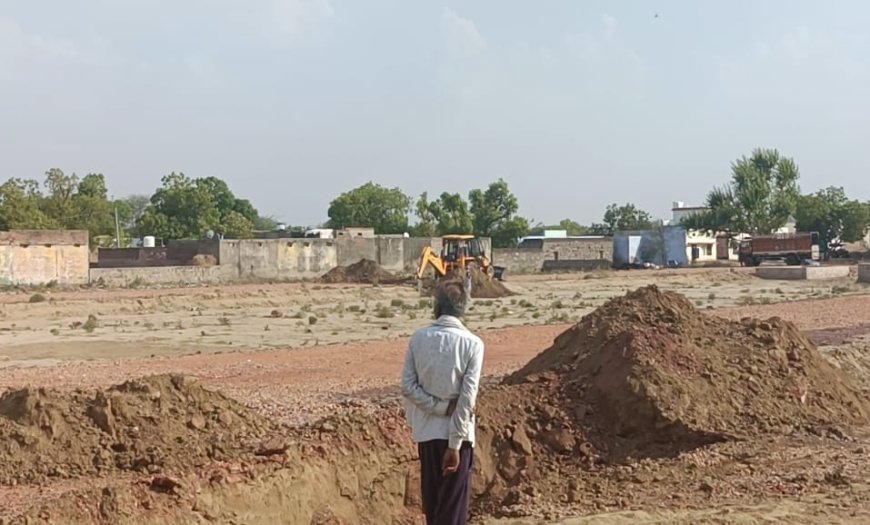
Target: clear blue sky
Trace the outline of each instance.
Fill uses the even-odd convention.
[[[730,161],[758,146],[776,147],[799,163],[804,191],[840,184],[855,198],[870,199],[870,3],[861,1],[572,1],[525,2],[498,0],[455,2],[391,0],[0,0],[0,177],[40,178],[50,166],[79,173],[104,172],[115,195],[152,192],[167,171],[225,178],[236,193],[291,224],[311,224],[324,220],[329,200],[339,192],[370,180],[410,192],[466,191],[503,176],[518,196],[524,216],[551,223],[567,216],[586,223],[600,218],[607,203],[632,201],[659,217],[668,217],[672,200],[700,203],[711,186],[728,180]]]

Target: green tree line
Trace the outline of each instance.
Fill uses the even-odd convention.
[[[169,173],[152,195],[132,195],[118,200],[109,196],[104,175],[95,172],[82,177],[51,168],[42,180],[10,178],[0,186],[0,229],[87,229],[93,242],[111,242],[115,236],[115,214],[122,226],[122,237],[155,236],[164,240],[200,238],[210,230],[230,238],[250,238],[255,230],[271,230],[278,223],[274,218],[261,216],[250,201],[236,197],[224,181],[215,177],[192,178],[182,173]],[[492,238],[494,247],[514,246],[519,238],[553,229],[566,230],[569,235],[611,235],[618,231],[651,229],[657,224],[650,213],[630,203],[607,205],[600,221],[587,226],[567,218],[555,224],[534,223],[519,214],[519,201],[502,178],[482,188],[471,190],[465,195],[445,191],[436,196],[423,192],[416,200],[398,188],[389,188],[370,182],[337,195],[328,206],[326,227],[341,228],[352,226],[373,227],[377,233],[434,236],[455,233],[468,233]],[[767,234],[784,225],[789,216],[796,218],[798,231],[818,231],[824,241],[852,242],[862,238],[870,226],[870,203],[847,198],[843,188],[833,186],[805,195],[799,189],[799,170],[795,161],[773,149],[759,149],[732,162],[730,181],[709,191],[705,204],[708,211],[685,218],[683,227],[711,232]]]
[[[823,249],[830,241],[854,242],[863,239],[870,227],[870,203],[848,198],[842,187],[831,186],[813,193],[802,194],[799,187],[800,170],[794,159],[782,155],[777,149],[757,148],[748,156],[742,156],[731,164],[731,180],[724,185],[711,189],[706,200],[707,211],[686,218],[683,223],[686,228],[734,235],[744,233],[752,235],[769,234],[784,226],[789,218],[794,217],[797,231],[818,232]]]
[[[276,223],[273,219],[261,216],[249,201],[235,197],[225,182],[214,177],[192,179],[181,173],[172,173],[162,178],[162,185],[151,196],[133,195],[120,199],[109,198],[104,174],[92,173],[80,178],[75,174],[65,174],[60,168],[47,171],[42,183],[31,179],[10,178],[0,185],[0,230],[19,229],[66,229],[87,230],[93,244],[110,244],[116,237],[116,216],[121,230],[120,244],[124,246],[125,238],[149,234],[165,240],[193,238],[201,238],[208,229],[231,238],[250,238],[255,229],[272,229]]]

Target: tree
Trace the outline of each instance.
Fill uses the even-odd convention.
[[[70,200],[71,204],[71,214],[63,223],[65,228],[87,230],[92,241],[99,236],[110,234],[113,238],[117,235],[114,218],[114,211],[117,205],[108,200],[108,193],[104,176],[100,174],[89,174],[78,182],[77,190]],[[118,214],[128,215],[128,209],[124,207],[123,212]],[[123,239],[118,239],[120,245]]]
[[[715,188],[707,195],[707,206],[709,211],[685,218],[683,225],[687,228],[715,232],[761,234],[768,234],[783,226],[789,216],[795,214],[800,195],[798,186],[799,170],[793,159],[781,156],[777,149],[754,149],[750,157],[743,156],[731,165],[732,175],[730,183],[723,187]]]
[[[122,218],[122,224],[129,234],[135,236],[140,236],[137,225],[138,222],[150,204],[150,196],[137,194],[128,196],[121,200],[128,213]]]
[[[857,200],[849,200],[846,196],[844,189],[840,187],[829,187],[812,194],[800,196],[795,217],[797,223],[796,228],[800,231],[814,231],[820,234],[820,244],[824,247],[833,240],[838,239],[844,242],[854,242],[862,239],[870,226],[870,206]]]
[[[56,223],[44,213],[40,207],[42,197],[39,190],[39,185],[36,181],[12,178],[0,185],[0,230],[17,229],[45,229],[59,227]]]
[[[237,199],[229,189],[225,182],[214,177],[192,179],[182,173],[174,172],[162,178],[162,187],[158,189],[150,199],[151,205],[145,209],[137,222],[138,231],[145,235],[154,235],[165,240],[195,238],[202,238],[210,230],[221,233],[230,238],[248,238],[252,236],[253,222],[258,216],[257,212],[247,200]]]
[[[604,214],[602,223],[592,226],[596,233],[606,235],[613,235],[616,231],[637,230],[642,230],[652,228],[652,216],[647,212],[638,208],[633,203],[628,203],[621,206],[614,204],[608,205]]]
[[[386,234],[396,234],[408,232],[408,217],[411,207],[411,199],[398,188],[387,188],[371,182],[361,186],[340,195],[331,202],[328,209],[329,227],[339,229],[350,227],[373,227],[377,233]]]
[[[493,248],[500,248],[513,247],[517,245],[520,238],[528,234],[529,228],[528,220],[523,217],[518,216],[514,216],[509,219],[499,224],[497,228],[493,229],[490,234]]]
[[[506,247],[515,246],[518,238],[526,234],[529,229],[528,221],[522,217],[516,216],[519,207],[517,198],[510,192],[508,185],[503,179],[499,180],[490,184],[486,190],[475,189],[469,192],[470,211],[472,216],[474,234],[479,236],[492,238],[493,247]]]
[[[73,200],[79,185],[79,179],[75,174],[67,175],[60,169],[53,168],[46,172],[44,185],[47,193],[42,200],[40,207],[46,215],[52,218],[64,228],[70,228],[75,221],[77,211]]]
[[[458,193],[443,192],[437,200],[428,202],[428,195],[424,192],[417,201],[416,211],[421,220],[415,228],[415,234],[422,233],[426,236],[453,234],[465,234],[472,233],[474,228],[472,215],[469,210],[468,202]]]
[[[417,223],[413,226],[412,231],[413,235],[417,237],[433,237],[438,235],[438,220],[432,210],[432,203],[428,200],[428,196],[427,192],[423,192],[418,199],[415,205],[415,212],[418,218]]]
[[[280,223],[278,219],[272,216],[263,216],[257,215],[256,219],[253,222],[253,226],[255,230],[264,231],[271,231],[275,229]]]
[[[238,211],[230,211],[222,221],[222,227],[224,236],[233,239],[250,239],[253,235],[253,224],[248,218]]]

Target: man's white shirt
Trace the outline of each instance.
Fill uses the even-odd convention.
[[[475,429],[474,407],[478,393],[485,346],[481,339],[469,331],[458,318],[450,316],[440,316],[433,325],[419,330],[412,335],[407,352],[401,382],[401,389],[405,400],[406,416],[411,428],[414,441],[418,443],[438,439],[447,439],[449,448],[458,450],[463,442],[474,443]],[[452,417],[447,416],[448,405],[451,400],[457,400]]]

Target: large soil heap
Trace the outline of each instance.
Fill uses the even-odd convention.
[[[321,277],[321,281],[325,283],[336,284],[340,283],[361,284],[390,284],[399,282],[399,280],[391,273],[383,269],[374,261],[366,259],[361,260],[346,267],[339,266],[332,269]]]
[[[766,434],[808,433],[841,435],[850,426],[867,424],[870,414],[867,397],[846,374],[830,365],[794,325],[775,318],[765,321],[745,319],[738,323],[701,313],[685,297],[649,286],[610,301],[555,339],[555,343],[498,386],[482,393],[479,408],[482,431],[480,462],[483,480],[477,494],[528,482],[566,463],[589,467],[601,462],[622,462],[628,458],[670,456],[707,443]]]
[[[515,294],[500,281],[490,277],[475,266],[468,269],[471,276],[471,298],[491,299],[507,297]],[[434,291],[437,282],[433,279],[428,279],[422,283],[421,290],[421,294],[425,296],[431,295]],[[464,279],[464,275],[460,273],[451,274],[449,278],[454,278],[458,280]]]
[[[224,395],[207,390],[178,376],[154,376],[133,381],[90,395],[83,392],[61,393],[40,388],[9,391],[0,398],[0,484],[43,481],[47,478],[69,478],[120,470],[153,473],[169,468],[188,468],[210,461],[234,457],[250,447],[272,427],[268,422]]]
[[[475,266],[470,268],[472,286],[471,297],[478,298],[490,299],[506,297],[514,294],[500,281],[490,277]]]

